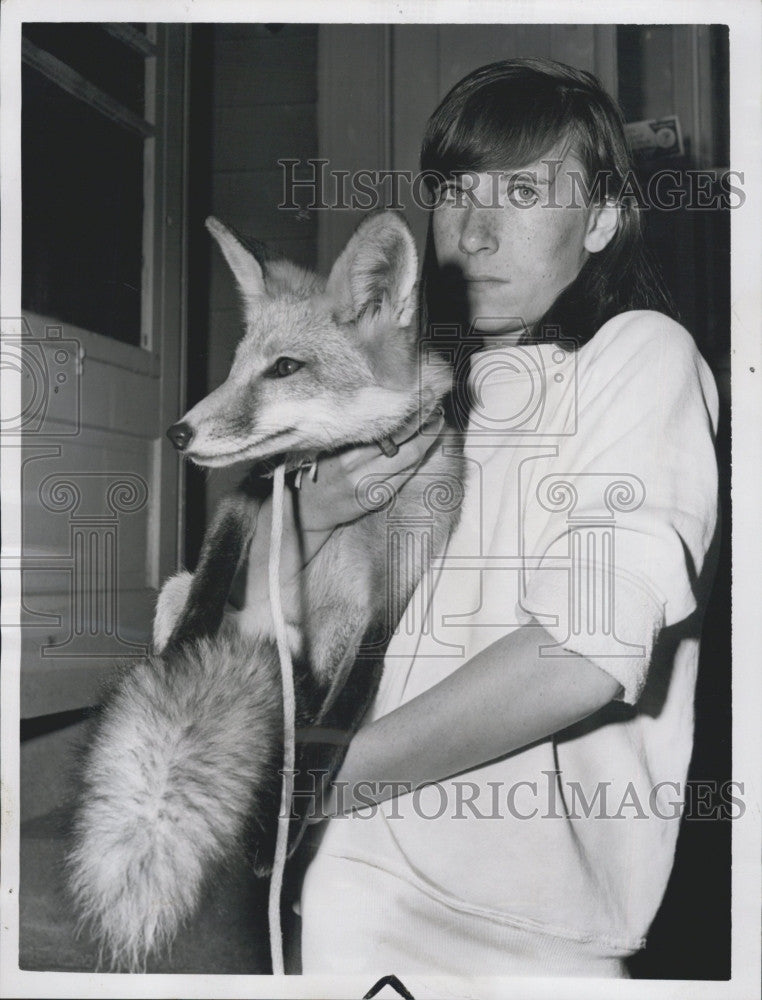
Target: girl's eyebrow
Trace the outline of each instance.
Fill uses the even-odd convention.
[[[553,183],[555,183],[555,177],[551,180],[542,179],[537,176],[537,171],[526,168],[521,169],[497,170],[485,171],[489,175],[496,176],[501,179],[516,180],[520,181],[526,177],[525,183],[530,183],[535,186],[547,188]],[[480,171],[464,170],[463,171],[453,172],[446,181],[450,183],[459,181],[463,176],[470,176]]]
[[[538,186],[549,187],[550,181],[539,178],[536,171],[524,169],[523,170],[501,171],[499,172],[501,176],[513,179],[520,179],[526,176],[528,183]]]

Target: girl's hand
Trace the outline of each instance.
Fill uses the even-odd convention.
[[[443,426],[444,419],[438,411],[423,427],[419,426],[417,415],[394,436],[399,449],[396,455],[389,457],[381,453],[377,445],[362,446],[319,460],[315,482],[308,474],[302,476],[298,502],[300,526],[304,532],[329,532],[341,525],[355,520],[368,512],[358,499],[358,486],[364,478],[370,475],[380,476],[396,493],[414,473],[434,444]]]
[[[437,439],[444,423],[443,418],[437,414],[420,428],[417,417],[395,435],[400,451],[392,457],[381,454],[377,445],[357,447],[340,455],[320,460],[315,483],[306,475],[302,475],[301,488],[297,491],[287,491],[284,504],[281,561],[281,578],[284,585],[290,585],[319,550],[337,526],[355,520],[367,512],[357,500],[356,487],[363,477],[373,473],[383,476],[396,492],[416,470]],[[246,560],[236,575],[229,600],[239,610],[269,601],[269,588],[267,571],[273,501],[269,497],[261,506],[255,534]],[[284,599],[290,608],[296,599]]]

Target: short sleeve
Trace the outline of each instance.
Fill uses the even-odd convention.
[[[579,354],[576,433],[561,445],[552,474],[537,477],[527,509],[527,555],[531,555],[518,608],[519,621],[539,620],[563,650],[586,656],[621,682],[621,699],[634,705],[645,684],[653,646],[661,628],[685,621],[697,608],[702,590],[701,577],[717,523],[717,474],[714,444],[718,404],[714,379],[686,329],[659,313],[631,312],[608,323]]]

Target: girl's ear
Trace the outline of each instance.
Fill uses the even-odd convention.
[[[325,290],[332,303],[339,322],[353,322],[368,313],[373,314],[388,310],[394,322],[401,327],[406,327],[411,323],[416,307],[417,253],[414,240],[408,227],[399,215],[389,211],[372,215],[363,220],[332,268]]]
[[[260,264],[254,256],[237,238],[234,233],[216,218],[211,216],[206,219],[206,227],[218,244],[238,284],[240,291],[245,299],[265,295],[266,291],[263,272]]]
[[[584,242],[585,249],[592,254],[604,249],[614,236],[618,228],[620,220],[620,206],[612,201],[607,201],[602,205],[593,209],[588,222],[588,227]]]

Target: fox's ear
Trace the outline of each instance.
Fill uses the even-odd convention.
[[[333,302],[339,322],[349,322],[358,319],[367,312],[379,312],[384,304],[389,308],[394,321],[401,326],[407,326],[411,323],[416,307],[417,253],[413,237],[407,225],[399,215],[389,211],[369,216],[362,222],[335,263],[327,282],[326,291]]]
[[[206,220],[206,227],[218,244],[225,258],[233,273],[242,294],[247,298],[267,294],[262,267],[255,257],[224,224],[214,217],[210,216]]]

